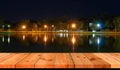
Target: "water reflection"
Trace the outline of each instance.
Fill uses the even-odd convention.
[[[10,43],[11,39],[10,36],[5,37],[7,36],[3,36],[2,38],[2,42],[5,43],[5,42]]]
[[[22,39],[25,40],[26,36],[24,35],[23,34]]]
[[[67,37],[68,39],[68,33],[59,33],[58,36],[62,38],[63,37]]]
[[[74,53],[75,47],[76,39],[74,35],[73,34],[71,41],[73,46],[72,47]]]
[[[8,37],[8,43],[10,43],[10,37]]]
[[[6,52],[6,51],[8,52],[14,52],[14,51],[21,52],[27,51],[28,52],[38,52],[36,51],[41,52],[120,52],[120,36],[118,35],[119,36],[109,35],[98,35],[94,34],[90,35],[72,34],[62,33],[54,34],[50,33],[46,34],[42,34],[38,33],[39,34],[20,34],[4,35],[0,35],[1,41],[0,40],[1,47],[4,46],[4,48],[0,48],[1,51]],[[8,51],[6,50],[8,49],[8,46],[10,50]],[[15,47],[10,47],[10,46],[14,46]]]
[[[4,42],[4,35],[2,38],[2,42]]]
[[[73,46],[75,44],[76,40],[73,34],[72,41],[71,39]]]
[[[44,37],[44,41],[46,46],[46,43],[48,39],[48,38],[45,34]]]

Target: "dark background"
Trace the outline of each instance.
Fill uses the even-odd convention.
[[[11,20],[15,20],[27,18],[39,19],[46,18],[44,17],[52,18],[64,16],[73,17],[73,18],[80,17],[87,17],[94,16],[100,14],[106,13],[114,16],[115,15],[120,15],[120,0],[0,0],[0,16],[4,17],[6,19]]]

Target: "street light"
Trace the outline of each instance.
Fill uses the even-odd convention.
[[[74,22],[72,25],[72,28],[76,28],[76,24]]]
[[[12,25],[8,25],[8,28],[12,27],[10,26]]]
[[[52,25],[52,28],[54,28],[54,25]]]
[[[47,25],[44,25],[44,28],[47,28]]]
[[[26,25],[22,25],[22,29],[26,29]]]
[[[97,27],[100,28],[102,26],[99,24],[97,24]]]
[[[74,22],[71,26],[73,32],[73,28],[74,30],[76,28],[76,24]]]
[[[55,29],[55,26],[53,24],[52,26],[52,31],[56,30]]]
[[[2,28],[6,27],[4,26],[6,25],[2,25]]]
[[[21,29],[25,30],[27,28],[26,25],[22,25]]]
[[[46,25],[44,25],[44,27],[47,31],[48,30],[48,26]]]

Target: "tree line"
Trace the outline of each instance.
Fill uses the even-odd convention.
[[[81,17],[76,18],[72,19],[74,18],[65,17],[67,16],[56,18],[49,18],[40,20],[26,19],[25,19],[15,22],[8,21],[4,20],[1,16],[0,19],[0,29],[1,31],[6,30],[10,30],[17,31],[15,30],[20,31],[24,29],[21,28],[23,24],[24,25],[26,26],[26,29],[23,30],[30,31],[47,31],[45,30],[50,31],[64,30],[73,31],[90,31],[94,30],[99,31],[114,31],[119,32],[120,30],[120,16],[116,16],[102,15],[98,15],[100,16],[95,16],[87,18],[79,18]],[[98,23],[101,23],[101,25],[103,27],[99,28],[96,27]],[[76,24],[76,28],[72,28],[71,26],[72,24]],[[46,25],[47,27],[45,28],[44,26]],[[90,24],[90,23],[92,23],[91,27]]]

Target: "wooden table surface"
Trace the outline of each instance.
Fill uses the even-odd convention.
[[[0,68],[120,68],[120,53],[0,53]]]

